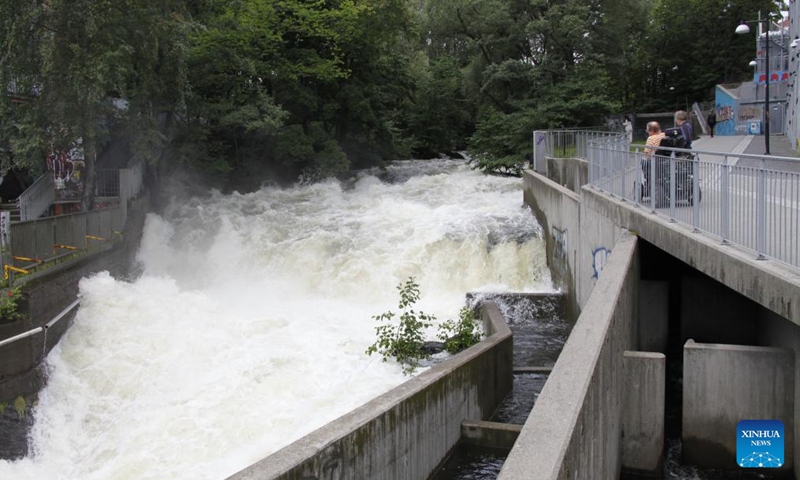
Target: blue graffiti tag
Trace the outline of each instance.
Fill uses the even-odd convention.
[[[593,272],[592,278],[595,279],[599,278],[599,274],[603,269],[612,251],[604,247],[600,247],[592,251],[592,258],[593,256],[592,264]]]

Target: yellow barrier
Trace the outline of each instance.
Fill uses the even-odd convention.
[[[32,273],[28,270],[27,270],[9,265],[5,264],[7,265],[4,265],[4,279],[7,280],[9,279],[9,273],[8,275],[9,270],[11,270],[17,272],[27,274],[28,274]]]

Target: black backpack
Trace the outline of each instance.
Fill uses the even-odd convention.
[[[686,141],[681,128],[672,128],[665,130],[665,136],[660,141],[659,146],[663,147],[678,148],[685,148]],[[658,150],[654,153],[657,155],[670,156],[672,152],[669,150]],[[680,155],[681,152],[676,152],[676,155]]]

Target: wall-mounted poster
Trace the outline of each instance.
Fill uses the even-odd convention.
[[[52,172],[57,201],[80,201],[82,196],[84,187],[83,178],[83,171],[85,167],[83,148],[81,140],[79,138],[75,143],[72,148],[67,151],[61,150],[54,150],[47,158],[47,164],[48,170]]]

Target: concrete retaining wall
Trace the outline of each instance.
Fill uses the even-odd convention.
[[[559,158],[547,157],[547,177],[562,186],[580,195],[582,185],[588,184],[588,161],[576,158]]]
[[[532,210],[543,230],[546,242],[546,256],[553,280],[556,285],[568,292],[568,319],[575,319],[580,311],[577,292],[573,287],[576,274],[577,251],[580,237],[580,199],[577,194],[540,175],[527,171],[524,175],[524,201]]]
[[[737,437],[736,426],[740,420],[781,420],[784,425],[785,470],[791,469],[793,463],[794,441],[794,352],[788,349],[737,345],[696,343],[690,339],[684,346],[682,449],[684,462],[702,467],[737,470],[736,443]]]
[[[660,353],[625,351],[623,361],[624,381],[622,419],[622,468],[636,473],[660,477],[663,472],[664,446],[666,357]]]
[[[621,231],[612,219],[597,214],[597,212],[583,204],[580,196],[568,189],[530,170],[524,172],[524,201],[533,211],[545,234],[548,263],[555,283],[568,292],[569,319],[576,318],[587,301],[612,250],[614,243],[619,239]]]
[[[110,249],[97,254],[84,256],[52,266],[40,272],[34,280],[23,284],[22,289],[25,299],[21,309],[27,314],[24,320],[0,326],[0,338],[5,339],[46,324],[76,299],[78,292],[78,283],[82,277],[106,270],[118,279],[126,276],[132,263],[143,230],[144,220],[149,207],[149,197],[145,195],[131,202],[123,240]],[[74,317],[74,312],[49,329],[46,336],[40,333],[0,348],[0,402],[6,402],[20,396],[32,395],[42,387],[42,375],[34,369],[58,341]]]
[[[634,347],[636,340],[634,324],[637,315],[639,270],[636,237],[624,235],[617,243],[604,268],[605,274],[600,277],[515,445],[498,476],[498,480],[535,479],[618,479],[621,466],[621,447],[623,376],[623,352]]]
[[[484,323],[492,334],[485,340],[421,374],[348,414],[330,423],[231,477],[230,480],[307,479],[361,480],[366,479],[410,480],[427,478],[457,443],[461,435],[462,419],[482,420],[489,417],[512,387],[513,357],[512,334],[495,303],[486,302],[483,309]]]

